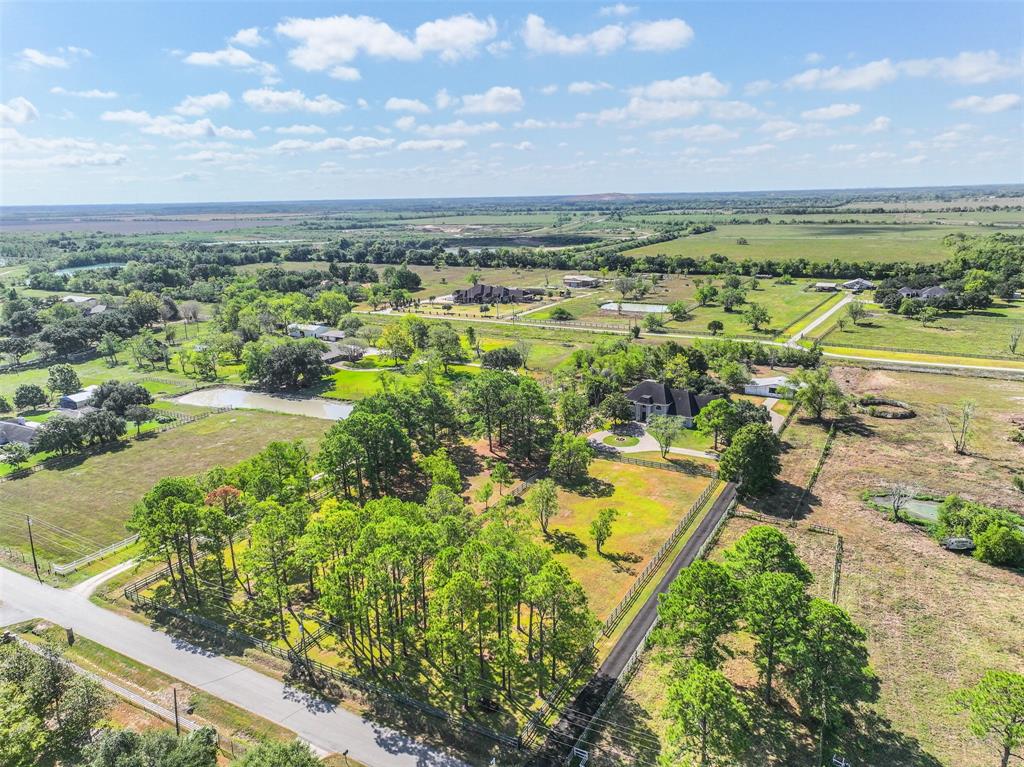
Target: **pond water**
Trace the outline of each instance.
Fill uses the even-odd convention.
[[[660,304],[626,303],[609,302],[601,305],[600,309],[608,311],[619,311],[621,306],[621,311],[629,312],[648,313],[664,313],[668,309],[667,305]]]
[[[56,271],[55,274],[64,275],[72,274],[83,271],[111,268],[119,268],[127,265],[123,262],[112,262],[106,263],[86,265],[65,268]]]
[[[909,499],[901,509],[901,513],[918,518],[922,520],[934,522],[938,520],[938,512],[939,502],[927,500]],[[887,494],[872,497],[872,501],[884,507],[891,508],[891,496]]]
[[[227,407],[247,409],[255,409],[280,412],[330,420],[340,420],[346,418],[351,414],[353,407],[350,403],[333,402],[311,397],[289,397],[249,391],[230,387],[219,387],[198,390],[178,397],[173,400],[188,405],[212,407]]]

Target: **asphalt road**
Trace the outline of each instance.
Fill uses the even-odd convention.
[[[298,736],[320,751],[341,753],[348,749],[351,757],[372,767],[463,767],[464,763],[427,747],[406,735],[363,718],[330,702],[296,689],[247,667],[93,604],[82,594],[59,590],[0,567],[0,627],[37,617],[73,629],[76,633],[253,713],[293,730]]]
[[[587,724],[596,713],[656,619],[659,594],[666,592],[681,570],[693,562],[701,548],[736,497],[736,485],[729,482],[684,545],[657,586],[620,637],[615,646],[587,683],[568,706],[531,763],[540,767],[552,767],[563,764],[567,752],[585,730]]]

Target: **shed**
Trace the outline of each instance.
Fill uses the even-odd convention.
[[[95,385],[90,385],[78,392],[71,394],[63,395],[58,402],[59,409],[77,410],[86,406],[97,386]]]

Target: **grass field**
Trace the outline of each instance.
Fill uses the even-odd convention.
[[[715,231],[646,246],[627,251],[627,255],[681,255],[700,259],[716,253],[735,260],[750,259],[807,259],[811,261],[882,262],[936,263],[951,257],[941,242],[947,234],[973,229],[966,226],[894,225],[877,224],[821,225],[784,225],[722,224]],[[739,238],[745,239],[748,245],[736,244]],[[984,233],[989,234],[998,230],[985,228]]]
[[[0,483],[0,543],[27,549],[24,516],[28,515],[74,533],[74,537],[60,537],[37,529],[36,547],[44,560],[62,562],[84,555],[83,547],[102,547],[127,536],[124,525],[138,499],[163,477],[193,474],[218,465],[229,466],[256,453],[271,441],[302,439],[311,448],[330,424],[320,419],[253,411],[235,411],[208,417],[149,439],[125,445],[119,449],[89,456],[65,469],[46,469],[23,479]]]
[[[550,521],[547,542],[587,592],[591,607],[602,620],[613,609],[651,557],[655,553],[709,482],[708,478],[597,459],[591,465],[590,474],[594,482],[583,492],[560,489],[559,494],[559,513]],[[618,516],[612,525],[612,536],[604,545],[602,554],[597,553],[588,528],[600,510],[609,507],[617,510]]]
[[[858,325],[847,322],[843,330],[836,328],[824,335],[823,342],[827,346],[892,348],[953,355],[958,354],[1000,356],[1010,356],[1009,342],[1013,329],[1024,329],[1024,301],[1009,302],[997,301],[991,308],[975,312],[946,312],[933,324],[927,327],[915,319],[892,314],[872,303],[868,307],[870,315]],[[1024,361],[1024,341],[1017,348],[1019,360]]]
[[[909,479],[935,493],[959,492],[982,502],[1024,512],[1024,497],[1010,486],[1010,477],[1024,468],[1024,448],[1007,441],[1020,412],[1022,391],[1019,382],[837,367],[833,374],[849,394],[880,394],[910,403],[919,415],[905,422],[857,416],[841,428],[817,482],[798,516],[803,518],[798,527],[781,526],[817,577],[811,593],[823,595],[831,580],[833,538],[808,531],[808,523],[836,528],[846,543],[838,601],[867,632],[872,667],[881,679],[877,701],[865,707],[842,740],[848,757],[855,765],[982,767],[992,764],[995,751],[972,736],[949,702],[952,691],[975,682],[985,668],[1024,671],[1017,607],[1024,597],[1020,576],[944,550],[912,526],[892,524],[860,500],[860,492],[888,480]],[[668,724],[663,715],[667,667],[649,653],[624,694],[606,715],[615,727],[604,732],[594,761],[600,765],[653,763]],[[728,661],[726,671],[754,711],[753,749],[735,764],[809,767],[814,763],[814,741],[803,724],[786,712],[765,712],[751,693],[753,670],[745,660]],[[785,517],[809,477],[824,441],[824,427],[797,418],[785,433],[782,480],[775,492],[761,499],[753,510]],[[974,439],[968,456],[954,455],[940,407],[967,397],[978,402]],[[735,518],[726,525],[712,558],[753,523]],[[749,651],[749,641],[739,634],[735,648]]]

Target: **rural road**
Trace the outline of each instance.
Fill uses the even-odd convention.
[[[820,326],[854,299],[853,294],[847,294],[837,303],[787,340],[784,345],[798,348],[800,340],[811,331]]]
[[[619,453],[625,454],[643,452],[660,452],[660,446],[656,439],[644,430],[642,435],[638,436],[638,442],[631,446],[607,446],[603,441],[606,437],[616,436],[614,432],[606,430],[597,432],[589,436],[588,440],[594,448],[600,451],[607,451],[612,448]],[[718,460],[719,455],[713,452],[687,448],[669,447],[667,451],[671,454],[714,460]]]
[[[701,548],[736,497],[737,489],[733,483],[728,483],[677,555],[656,588],[627,627],[609,654],[583,688],[563,711],[562,717],[553,727],[549,736],[529,764],[535,767],[555,767],[562,764],[571,744],[576,743],[625,668],[627,663],[639,646],[656,620],[659,595],[666,592],[681,570],[693,562]]]
[[[0,627],[37,617],[73,629],[78,634],[251,712],[290,729],[316,749],[326,753],[348,751],[353,758],[372,767],[464,767],[463,762],[433,750],[408,736],[365,719],[330,702],[308,694],[261,673],[95,605],[82,595],[56,589],[0,567]]]

